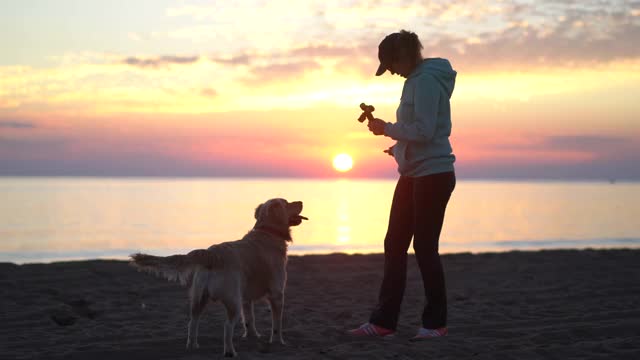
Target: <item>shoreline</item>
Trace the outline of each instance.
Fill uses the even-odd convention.
[[[146,251],[150,254],[158,256],[167,256],[177,254],[185,254],[194,249],[153,249],[149,250],[135,249],[117,249],[101,251],[81,252],[68,252],[72,255],[62,255],[58,252],[31,252],[29,253],[43,255],[36,260],[29,259],[25,261],[9,260],[7,254],[11,254],[15,257],[20,257],[18,252],[10,252],[0,253],[0,264],[12,264],[20,266],[25,265],[49,264],[90,261],[120,261],[127,262],[130,254]],[[452,256],[469,254],[473,255],[494,254],[503,254],[515,252],[574,251],[605,251],[628,250],[640,250],[640,243],[636,244],[640,239],[631,238],[629,239],[616,239],[615,241],[626,245],[602,245],[578,247],[564,246],[540,248],[525,245],[521,248],[490,249],[474,251],[441,252],[440,256]],[[381,249],[366,251],[359,249],[352,251],[331,250],[314,252],[307,252],[307,250],[301,250],[289,249],[288,257],[345,255],[363,256],[384,254]],[[90,254],[110,253],[118,255],[110,255],[90,257]],[[410,248],[408,254],[413,256],[413,249]],[[509,240],[504,243],[511,243]]]
[[[344,335],[344,331],[366,321],[376,299],[381,279],[384,259],[382,254],[342,254],[290,255],[285,307],[284,336],[289,345],[265,347],[240,337],[242,331],[237,327],[234,341],[241,359],[404,359],[435,358],[454,359],[537,358],[627,359],[640,358],[640,249],[580,250],[549,250],[443,254],[449,302],[449,337],[414,343],[408,341],[420,324],[419,319],[424,300],[420,273],[412,254],[409,260],[407,284],[397,335],[394,340],[354,339]],[[137,271],[121,260],[84,260],[19,265],[0,262],[1,306],[0,346],[4,357],[15,359],[191,359],[222,358],[223,306],[210,304],[203,315],[200,330],[200,349],[189,353],[184,349],[188,316],[187,290],[181,286]],[[257,329],[264,335],[270,327],[270,312],[263,302],[256,304]]]

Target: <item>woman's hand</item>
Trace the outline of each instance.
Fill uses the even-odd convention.
[[[368,129],[375,135],[384,135],[384,130],[386,123],[384,120],[378,118],[374,118],[373,120],[368,121]]]

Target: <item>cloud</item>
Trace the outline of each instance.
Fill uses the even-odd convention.
[[[0,121],[0,128],[22,129],[32,129],[37,127],[35,123],[22,121]]]
[[[200,94],[206,97],[215,97],[219,94],[218,93],[215,89],[209,88],[203,88],[202,90],[201,88]]]
[[[615,147],[624,146],[631,143],[633,139],[617,136],[599,136],[589,135],[583,136],[577,135],[551,136],[545,138],[542,145],[553,149],[564,150],[596,151],[601,152]]]
[[[518,150],[522,151],[541,150],[559,152],[579,152],[602,156],[625,152],[635,145],[632,137],[616,136],[582,135],[578,134],[574,135],[552,135],[538,136],[531,134],[516,137],[512,140],[501,143],[497,143],[487,144],[488,147],[499,150]]]
[[[640,16],[635,16],[638,2],[614,1],[555,2],[472,0],[456,2],[386,1],[373,4],[361,0],[345,4],[317,1],[285,8],[286,2],[257,3],[250,1],[213,5],[187,0],[175,6],[173,27],[206,25],[208,37],[205,43],[162,37],[147,40],[147,33],[159,29],[137,28],[145,46],[133,42],[117,50],[123,54],[96,53],[95,49],[80,49],[78,54],[65,52],[70,48],[56,48],[62,55],[53,66],[28,66],[0,67],[0,108],[40,109],[44,106],[66,113],[98,110],[104,112],[151,111],[194,112],[237,110],[239,93],[257,108],[286,107],[293,103],[306,105],[324,101],[342,104],[354,97],[383,97],[388,104],[394,101],[391,77],[375,78],[372,74],[377,65],[377,45],[384,34],[405,27],[418,33],[425,46],[424,55],[448,57],[460,75],[456,99],[484,96],[502,101],[511,100],[526,101],[538,95],[599,91],[606,102],[614,101],[605,95],[625,90],[618,98],[623,98],[637,86],[640,61],[640,47],[631,46],[640,36]],[[250,13],[251,21],[243,18],[240,26],[228,15]],[[166,54],[184,54],[164,56],[152,55],[160,49]],[[268,16],[261,12],[262,7],[269,8]],[[156,71],[167,67],[176,71]],[[284,20],[295,17],[293,24]],[[272,84],[268,89],[257,85]],[[176,29],[166,28],[164,34]],[[297,18],[300,9],[304,16]]]
[[[278,62],[289,61],[293,62],[302,61],[311,61],[315,59],[347,59],[367,55],[371,52],[370,48],[362,46],[340,46],[329,44],[325,42],[318,42],[288,49],[282,49],[275,51],[267,52],[255,52],[250,49],[232,56],[209,56],[210,61],[225,65],[248,65],[252,63],[258,62],[262,63],[267,62]]]
[[[443,36],[436,43],[425,48],[428,53],[442,53],[467,69],[497,69],[510,70],[537,67],[562,67],[571,66],[578,67],[626,59],[637,59],[640,55],[640,47],[628,46],[640,37],[640,26],[624,25],[610,32],[606,38],[595,38],[590,34],[582,31],[573,35],[568,27],[560,27],[544,30],[519,26],[515,26],[496,33],[488,33],[477,35],[470,44],[469,39]],[[544,35],[540,34],[545,31]]]
[[[324,44],[320,44],[314,45],[313,44],[306,46],[293,49],[287,52],[289,56],[299,56],[311,58],[315,57],[326,58],[335,58],[333,57],[341,58],[359,56],[363,55],[370,51],[370,49],[362,46],[336,46]]]
[[[227,58],[221,57],[210,57],[209,59],[214,62],[219,63],[226,65],[245,65],[249,64],[250,55],[246,54],[236,56]]]
[[[607,1],[585,0],[578,5],[574,2],[559,2],[551,0],[530,1],[516,0],[508,2],[471,0],[449,3],[412,1],[371,3],[364,1],[354,1],[347,5],[315,1],[300,9],[299,17],[289,22],[291,12],[283,11],[279,2],[256,6],[252,1],[240,1],[232,5],[196,5],[184,4],[167,12],[174,16],[192,16],[196,21],[210,20],[217,21],[223,29],[233,31],[233,36],[220,35],[214,26],[203,33],[209,37],[214,36],[220,48],[233,53],[256,52],[272,57],[282,54],[307,58],[347,58],[364,54],[375,56],[378,43],[384,34],[399,30],[397,18],[403,18],[403,26],[418,33],[426,46],[425,54],[450,57],[466,67],[479,69],[498,66],[516,67],[526,65],[587,64],[640,57],[640,47],[631,46],[640,36],[640,22],[638,3],[620,0]],[[229,14],[247,13],[254,17],[245,25],[226,29]],[[259,11],[267,11],[269,15],[266,19]],[[250,60],[243,56],[243,65]]]
[[[289,79],[300,76],[303,76],[305,73],[320,69],[321,68],[320,64],[315,61],[300,61],[302,62],[293,63],[277,64],[262,66],[255,66],[250,69],[250,76],[244,79],[244,82],[252,85],[274,81],[278,80]]]
[[[607,161],[599,160],[586,163],[574,163],[568,162],[556,163],[544,162],[532,163],[497,161],[482,163],[458,162],[456,168],[456,174],[463,178],[504,179],[530,179],[577,180],[602,180],[607,181],[611,179],[637,181],[640,177],[640,168],[633,165],[640,160],[637,156],[628,155],[623,158]]]
[[[501,10],[497,27],[492,28],[479,24],[463,32],[437,31],[427,48],[443,52],[468,68],[522,67],[541,66],[549,67],[570,65],[581,66],[624,59],[637,59],[640,55],[640,48],[628,45],[635,42],[640,36],[640,21],[632,16],[629,3],[625,1],[613,1],[604,3],[597,1],[582,1],[579,7],[570,3],[560,4],[554,1],[537,1],[529,4],[523,2],[500,5]]]
[[[619,0],[604,3],[597,0],[585,0],[579,5],[548,0],[534,2],[515,0],[510,2],[469,0],[452,3],[426,3],[411,0],[377,4],[373,6],[366,1],[356,1],[347,6],[315,1],[301,8],[302,14],[296,21],[288,22],[291,13],[278,8],[284,3],[256,4],[250,1],[241,1],[234,5],[224,4],[207,5],[187,2],[166,11],[167,16],[190,16],[197,22],[206,22],[202,32],[190,33],[184,37],[196,43],[201,35],[208,41],[215,38],[217,53],[212,55],[150,57],[128,57],[123,62],[129,65],[145,68],[156,68],[173,64],[191,64],[204,57],[223,66],[254,65],[250,72],[257,81],[245,80],[248,84],[275,79],[281,74],[299,75],[301,66],[307,67],[305,73],[332,65],[339,70],[344,66],[363,75],[371,73],[371,61],[375,61],[378,43],[385,33],[399,30],[397,19],[401,14],[406,20],[403,26],[418,33],[425,46],[424,55],[448,57],[455,67],[468,73],[487,70],[520,71],[524,69],[559,67],[583,67],[623,60],[640,58],[640,47],[631,46],[640,36],[640,20],[637,3]],[[229,14],[240,14],[249,11],[252,20],[245,26],[230,26]],[[338,60],[339,68],[334,61],[328,65],[322,60]],[[271,15],[267,17],[260,15],[260,9]]]
[[[0,171],[0,174],[7,174],[17,169],[29,168],[25,161],[34,160],[41,160],[45,161],[52,158],[60,158],[64,159],[70,152],[72,143],[69,139],[61,137],[21,138],[12,138],[0,136],[0,164],[3,162],[13,165],[4,167],[5,172]]]
[[[553,179],[640,179],[640,167],[635,166],[640,160],[640,145],[635,140],[636,136],[580,135],[543,135],[535,134],[503,135],[501,142],[494,140],[473,143],[473,138],[477,138],[477,135],[466,134],[454,141],[454,152],[457,156],[457,171],[462,177],[483,178]]]
[[[244,83],[254,85],[260,83],[279,81],[292,78],[329,67],[340,70],[354,70],[359,73],[369,75],[371,71],[371,49],[363,46],[338,46],[319,42],[289,49],[284,49],[268,53],[248,51],[225,57],[219,56],[208,57],[210,61],[226,66],[234,67],[240,65],[248,66],[249,76],[243,79]],[[320,63],[326,60],[331,60],[333,65]]]
[[[158,68],[176,64],[179,65],[184,65],[196,63],[199,60],[200,56],[162,56],[158,57],[151,57],[147,58],[133,57],[128,57],[120,61],[125,64],[141,68]]]

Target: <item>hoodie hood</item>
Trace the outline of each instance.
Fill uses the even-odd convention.
[[[450,63],[447,59],[439,58],[427,58],[420,64],[416,68],[408,77],[407,79],[425,74],[429,74],[439,82],[450,98],[452,95],[455,85],[455,81],[457,73],[452,67]]]

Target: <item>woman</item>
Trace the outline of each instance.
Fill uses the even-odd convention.
[[[397,121],[391,124],[379,119],[370,120],[368,128],[375,135],[383,135],[396,140],[396,144],[385,151],[395,158],[400,176],[395,189],[387,232],[384,243],[385,255],[384,277],[380,289],[378,303],[368,322],[356,329],[348,331],[351,335],[385,337],[394,335],[406,282],[407,252],[413,236],[413,247],[422,276],[426,300],[422,316],[422,325],[414,339],[432,338],[446,335],[447,306],[444,274],[438,250],[438,244],[446,207],[456,182],[453,164],[455,160],[449,140],[451,131],[450,98],[454,88],[456,74],[448,60],[440,58],[423,58],[421,54],[422,46],[416,34],[404,30],[386,36],[379,46],[378,55],[380,62],[376,77],[388,71],[406,78],[396,115]]]

